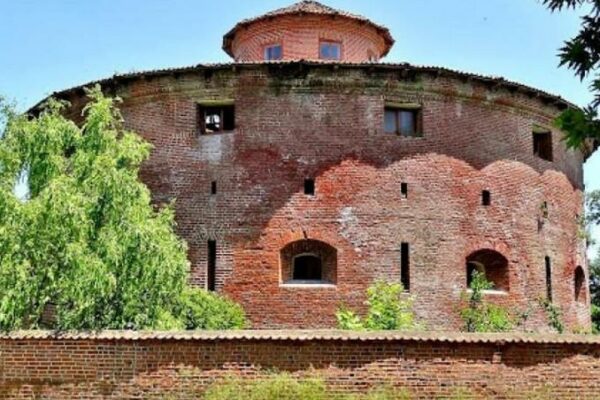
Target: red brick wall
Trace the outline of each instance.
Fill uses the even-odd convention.
[[[116,86],[115,92],[124,98],[123,108],[126,124],[154,144],[154,150],[141,175],[159,203],[175,198],[179,233],[188,241],[192,284],[206,285],[207,239],[217,240],[217,289],[243,304],[255,328],[334,327],[336,311],[340,305],[362,309],[365,289],[377,279],[400,281],[400,243],[411,244],[411,289],[418,318],[430,329],[453,330],[462,327],[457,311],[466,283],[466,258],[478,249],[496,250],[508,260],[508,292],[487,295],[488,299],[506,304],[516,313],[528,315],[519,330],[548,330],[547,318],[538,301],[546,295],[544,257],[551,256],[553,297],[569,330],[587,329],[590,325],[589,299],[584,303],[575,302],[574,268],[580,264],[588,274],[584,242],[579,238],[576,216],[582,213],[582,154],[566,149],[551,121],[560,111],[537,96],[449,74],[427,73],[403,74],[405,68],[289,65],[242,65],[136,79]],[[336,285],[307,288],[281,285],[280,249],[304,237],[325,242],[337,249]],[[237,129],[231,133],[199,137],[196,133],[196,103],[201,101],[235,99]],[[423,108],[423,138],[402,138],[383,133],[384,101],[420,103]],[[532,128],[535,123],[553,129],[554,163],[533,156]],[[304,178],[316,178],[316,196],[303,195]],[[481,190],[491,191],[492,206],[481,206]],[[400,183],[408,182],[408,199],[401,198]],[[211,181],[218,181],[218,194],[210,196]],[[548,218],[544,218],[541,208],[544,201],[548,203]]]
[[[288,372],[297,377],[320,376],[333,390],[365,391],[375,386],[390,385],[408,390],[414,399],[451,398],[461,392],[464,398],[481,399],[595,399],[600,391],[600,346],[598,340],[583,338],[545,337],[527,337],[526,341],[510,336],[404,336],[396,334],[377,339],[364,335],[341,341],[338,335],[315,335],[322,338],[299,341],[302,336],[315,336],[312,332],[294,333],[279,332],[274,336],[290,338],[286,340],[267,339],[268,334],[244,334],[249,339],[226,339],[217,334],[195,334],[180,335],[183,340],[157,339],[171,334],[149,335],[143,340],[119,339],[120,334],[102,334],[97,338],[79,334],[79,339],[28,338],[20,334],[0,341],[0,398],[9,399],[198,399],[207,386],[227,376],[241,376],[251,379],[273,371]],[[195,335],[205,338],[190,339]]]
[[[349,19],[343,18],[333,18],[329,16],[307,15],[291,15],[258,22],[238,31],[232,44],[232,51],[236,61],[264,61],[264,50],[267,45],[282,44],[283,60],[319,60],[319,45],[321,40],[341,42],[342,47],[341,59],[350,62],[364,62],[369,60],[369,51],[379,59],[386,50],[385,40],[372,26]]]

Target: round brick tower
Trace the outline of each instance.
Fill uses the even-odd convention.
[[[155,145],[141,175],[152,191],[157,205],[175,199],[178,231],[188,241],[192,284],[226,294],[243,305],[255,328],[307,328],[335,326],[335,312],[341,305],[364,310],[365,291],[376,279],[402,283],[415,300],[416,315],[429,329],[456,330],[462,326],[458,311],[472,271],[481,270],[495,287],[484,295],[487,300],[508,306],[514,313],[524,316],[518,330],[549,330],[548,317],[540,303],[548,299],[561,311],[563,321],[570,330],[590,328],[586,242],[579,236],[583,194],[582,164],[589,151],[567,150],[552,120],[570,105],[561,98],[509,81],[433,67],[378,63],[394,43],[388,30],[362,17],[338,11],[312,1],[304,2],[237,24],[224,38],[224,50],[236,60],[232,64],[204,65],[115,76],[100,83],[107,93],[121,96],[125,124]],[[86,100],[81,86],[55,95],[72,102],[72,117],[77,119]]]

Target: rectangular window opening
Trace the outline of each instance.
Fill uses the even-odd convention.
[[[401,184],[401,195],[403,199],[407,199],[408,197],[408,184],[404,182],[402,183]]]
[[[486,190],[485,190],[483,191],[482,192],[482,205],[485,206],[490,206],[491,204],[491,195],[490,191]]]
[[[545,259],[546,284],[547,298],[548,302],[552,302],[552,276],[551,265],[551,261],[550,257],[546,256]]]
[[[265,47],[264,53],[264,57],[266,61],[269,61],[280,60],[283,58],[282,47],[280,44],[274,44],[276,45],[272,45]]]
[[[327,60],[341,60],[341,43],[332,41],[321,41],[320,45],[319,54],[320,59]]]
[[[198,117],[198,130],[201,135],[205,135],[226,132],[233,131],[235,127],[235,109],[234,105],[212,106],[202,105],[198,105],[197,111]]]
[[[410,291],[410,249],[408,243],[401,243],[401,282],[405,291]]]
[[[208,254],[207,255],[207,290],[212,291],[216,291],[216,268],[217,248],[217,244],[215,240],[208,240],[207,245]]]
[[[211,195],[216,195],[217,193],[217,183],[216,181],[212,181],[211,184]]]
[[[385,133],[394,134],[405,137],[418,137],[422,136],[421,108],[412,108],[393,107],[387,106],[384,111],[384,125]]]
[[[552,137],[552,133],[549,131],[533,130],[533,149],[534,155],[542,159],[549,161],[553,161],[553,152]]]
[[[314,179],[305,179],[304,184],[304,194],[313,196],[315,193],[315,183]]]

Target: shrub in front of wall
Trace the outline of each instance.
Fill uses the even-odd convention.
[[[340,308],[336,314],[339,328],[347,330],[412,330],[418,328],[413,309],[414,298],[403,296],[404,290],[402,285],[397,283],[392,284],[379,281],[367,289],[367,299],[365,303],[368,307],[368,311],[364,319],[351,310],[344,307]]]
[[[503,332],[512,330],[514,327],[514,320],[506,308],[496,305],[487,303],[483,297],[483,290],[493,289],[493,284],[486,279],[485,274],[478,271],[474,271],[472,281],[470,287],[471,291],[468,300],[468,305],[460,310],[460,314],[464,322],[464,329],[468,332]]]

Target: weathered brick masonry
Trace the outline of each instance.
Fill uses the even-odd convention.
[[[365,53],[361,62],[293,61],[284,46],[283,61],[208,65],[119,76],[100,82],[108,93],[122,96],[125,124],[155,145],[152,155],[141,174],[159,204],[175,199],[178,230],[188,243],[192,269],[190,279],[195,285],[208,286],[210,259],[207,241],[216,241],[215,288],[242,303],[256,328],[329,327],[335,325],[335,310],[342,304],[361,309],[365,290],[375,280],[401,281],[401,243],[408,244],[410,293],[416,296],[416,313],[429,329],[456,330],[461,324],[456,312],[467,283],[466,263],[485,266],[490,277],[497,276],[498,289],[485,296],[528,316],[518,329],[543,331],[550,328],[538,300],[551,296],[570,330],[590,328],[588,286],[576,291],[576,267],[587,283],[586,244],[579,234],[578,218],[582,213],[584,152],[566,149],[552,120],[570,104],[557,97],[508,81],[431,67],[367,62]],[[235,128],[223,133],[199,134],[202,106],[235,105]],[[421,136],[403,136],[384,132],[385,109],[417,109]],[[294,282],[291,263],[302,255],[321,257],[323,282]],[[549,131],[551,161],[534,154],[536,131]],[[327,26],[316,22],[323,15],[285,16],[256,23],[283,24],[299,19],[326,30]],[[73,118],[79,117],[84,98],[81,88],[57,94],[73,103]],[[386,42],[385,32],[356,20],[360,28],[380,32],[382,47]],[[305,194],[305,180],[315,180],[315,195]],[[491,205],[482,205],[482,191],[490,192]],[[241,38],[248,29],[263,29],[254,25],[239,27]],[[336,24],[353,22],[337,14]],[[288,255],[287,249],[305,249]]]
[[[383,384],[408,389],[414,399],[448,398],[461,392],[464,398],[483,399],[597,399],[600,392],[600,343],[597,338],[576,336],[458,335],[423,334],[409,335],[390,333],[353,334],[334,332],[279,332],[187,333],[140,334],[112,332],[88,335],[82,334],[57,337],[47,333],[17,334],[0,339],[0,397],[8,399],[198,399],[207,386],[227,377],[235,376],[253,379],[274,371],[287,372],[297,377],[320,376],[334,390],[361,392]]]

